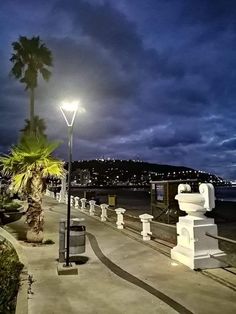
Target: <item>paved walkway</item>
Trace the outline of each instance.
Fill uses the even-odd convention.
[[[169,257],[160,253],[144,243],[138,241],[100,221],[76,210],[72,210],[73,217],[84,217],[87,230],[87,236],[86,251],[84,255],[84,260],[88,259],[86,263],[78,265],[79,275],[63,276],[57,276],[58,240],[58,227],[60,218],[66,218],[66,206],[46,197],[44,201],[45,215],[45,239],[51,239],[55,241],[54,245],[32,247],[23,243],[24,252],[28,259],[28,269],[33,278],[32,293],[29,297],[29,314],[58,314],[62,313],[101,314],[121,314],[192,313],[206,314],[215,313],[236,313],[236,293],[232,290],[198,272],[193,271],[178,263],[174,263]],[[10,224],[5,228],[21,240],[24,236],[25,230],[24,217],[20,221]]]

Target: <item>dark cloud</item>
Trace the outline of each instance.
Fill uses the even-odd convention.
[[[39,2],[35,4],[28,0],[24,0],[19,4],[18,0],[0,4],[0,26],[2,25],[2,44],[0,54],[3,66],[0,75],[0,132],[5,135],[0,142],[0,150],[7,150],[8,146],[17,139],[17,134],[28,114],[28,96],[22,85],[9,77],[10,66],[11,42],[21,34],[29,36],[39,35],[53,52],[54,60],[53,75],[49,83],[40,81],[36,94],[36,112],[46,119],[49,137],[66,141],[66,128],[58,107],[63,98],[79,98],[86,109],[86,113],[77,117],[74,133],[74,158],[93,158],[103,156],[121,158],[132,158],[136,156],[148,161],[190,166],[213,172],[226,177],[235,178],[235,123],[236,113],[235,106],[236,58],[235,23],[236,3],[232,1],[149,0],[121,1],[88,0]],[[65,143],[57,153],[67,159]]]
[[[222,142],[221,146],[225,149],[232,150],[236,152],[236,138],[231,138],[233,139],[229,139]]]

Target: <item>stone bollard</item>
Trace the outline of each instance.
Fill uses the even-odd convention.
[[[74,196],[72,194],[70,200],[71,206],[74,206]]]
[[[143,215],[139,215],[139,217],[141,220],[142,224],[142,228],[141,235],[143,236],[143,240],[146,241],[150,240],[151,239],[150,235],[152,235],[152,232],[150,230],[150,223],[153,218],[153,216],[148,214],[141,214]]]
[[[102,211],[101,216],[101,221],[104,221],[102,222],[106,221],[107,215],[107,209],[108,205],[106,204],[101,204],[100,206]]]
[[[84,211],[86,210],[86,198],[82,198],[81,201],[81,210]]]
[[[123,229],[124,227],[123,214],[124,214],[126,210],[123,208],[119,208],[115,209],[117,216],[117,220],[116,224],[118,229]]]
[[[56,199],[59,203],[60,199],[60,193],[56,193]]]
[[[95,207],[96,201],[95,200],[91,200],[89,201],[90,207],[89,212],[90,216],[94,216],[95,212]]]
[[[76,196],[77,197],[74,197],[75,208],[79,208],[80,207],[79,204],[79,200],[80,198]]]

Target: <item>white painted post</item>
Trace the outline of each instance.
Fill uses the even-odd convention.
[[[124,227],[123,214],[124,214],[126,210],[123,208],[119,208],[115,209],[117,216],[117,220],[116,224],[118,229],[123,229]]]
[[[79,208],[79,200],[80,198],[76,196],[74,199],[75,203],[75,208]]]
[[[89,201],[90,207],[89,212],[90,216],[94,216],[95,211],[95,207],[96,201],[95,200],[91,200]]]
[[[74,206],[74,197],[75,196],[71,195],[70,202],[71,202],[71,206]]]
[[[143,236],[143,240],[146,241],[150,240],[151,239],[150,235],[152,235],[152,232],[150,230],[150,223],[153,218],[153,216],[148,214],[141,214],[143,215],[139,215],[139,217],[141,220],[142,224],[142,228],[141,235]]]
[[[100,206],[102,211],[101,216],[101,221],[104,221],[102,222],[106,221],[107,215],[107,209],[108,205],[106,204],[101,204]]]
[[[82,198],[81,201],[81,210],[84,211],[86,210],[86,198]]]
[[[66,192],[64,197],[66,198],[64,198],[65,202],[65,204],[68,204],[68,192],[67,194]]]

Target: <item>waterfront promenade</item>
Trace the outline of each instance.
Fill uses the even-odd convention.
[[[76,209],[72,210],[72,217],[85,218],[85,223],[87,230],[87,242],[86,251],[83,255],[84,264],[78,265],[79,275],[63,276],[57,276],[58,240],[58,227],[60,218],[66,218],[66,204],[58,204],[55,200],[45,197],[43,206],[45,210],[45,239],[51,239],[55,241],[55,245],[39,246],[34,247],[23,242],[25,230],[24,217],[19,221],[8,225],[5,229],[19,239],[28,260],[28,272],[32,275],[33,281],[31,288],[32,292],[29,296],[29,314],[79,313],[84,314],[111,314],[172,313],[236,313],[236,292],[199,272],[192,271],[183,265],[174,262],[166,255],[160,253],[159,251],[142,242],[140,237],[116,230],[107,223],[101,223],[98,219],[90,217]]]

